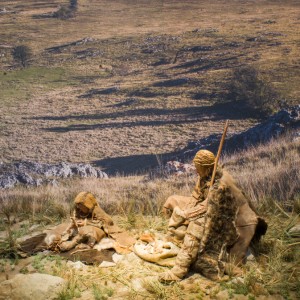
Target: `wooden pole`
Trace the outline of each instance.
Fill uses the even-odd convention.
[[[226,121],[222,137],[220,142],[218,151],[215,162],[214,167],[210,184],[210,189],[213,186],[217,169],[218,162],[220,157],[223,146],[225,139],[229,123],[229,120],[226,120]]]

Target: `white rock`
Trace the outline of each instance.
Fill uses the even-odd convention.
[[[88,267],[80,261],[72,262],[73,261],[68,261],[67,264],[69,266],[72,268],[79,270],[81,269],[85,269]]]
[[[126,261],[127,261],[133,264],[135,263],[139,263],[143,260],[137,256],[134,252],[132,252],[130,253],[125,255],[125,257]]]
[[[247,256],[247,261],[255,262],[256,260],[253,254],[251,254]]]
[[[99,265],[99,267],[104,268],[108,267],[112,267],[116,266],[116,263],[112,262],[104,261]]]
[[[3,281],[0,285],[0,300],[49,300],[57,298],[57,294],[61,291],[64,286],[65,280],[59,277],[53,276],[46,274],[35,273],[33,274],[18,274],[10,280]]]
[[[291,236],[295,237],[300,236],[300,224],[298,224],[296,225],[289,230],[288,232]]]
[[[237,277],[233,279],[232,278],[231,283],[236,284],[244,284],[244,279],[241,277]]]
[[[112,259],[114,263],[118,263],[119,261],[123,260],[124,256],[117,253],[115,253],[112,255]]]

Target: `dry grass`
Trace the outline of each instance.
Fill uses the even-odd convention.
[[[222,131],[224,118],[232,120],[232,131],[237,132],[248,128],[257,122],[256,116],[249,116],[247,112],[230,104],[224,106],[220,105],[224,84],[230,77],[231,71],[240,66],[249,65],[256,67],[276,88],[290,104],[299,102],[299,75],[298,60],[300,52],[297,33],[299,28],[299,6],[295,0],[284,3],[269,1],[210,1],[208,6],[207,1],[156,1],[133,3],[122,1],[80,1],[76,17],[65,21],[54,19],[33,19],[32,15],[57,9],[59,3],[66,5],[67,1],[1,1],[6,10],[15,10],[16,14],[1,14],[1,43],[15,46],[22,35],[22,42],[32,47],[35,55],[28,70],[16,70],[7,48],[0,48],[0,66],[3,71],[0,75],[0,106],[4,112],[0,118],[1,148],[0,159],[6,161],[18,159],[28,159],[51,162],[56,161],[92,162],[106,168],[132,173],[131,164],[138,168],[155,164],[155,155],[172,153],[180,148],[184,148],[189,141]],[[85,37],[92,37],[91,41],[78,45],[67,46],[57,53],[46,51],[47,48],[79,40]],[[113,87],[120,88],[110,94],[100,93],[104,89]],[[93,96],[89,96],[92,89],[101,91]]]
[[[113,177],[105,180],[93,179],[76,180],[66,181],[57,187],[49,186],[44,186],[36,188],[24,188],[20,187],[15,189],[1,191],[1,213],[13,220],[17,214],[20,219],[30,217],[32,221],[52,219],[54,222],[67,216],[70,212],[73,199],[80,191],[85,190],[89,191],[96,195],[101,206],[109,213],[113,215],[130,216],[135,214],[158,216],[160,213],[162,205],[167,197],[173,193],[182,194],[187,194],[190,189],[189,185],[191,182],[188,177],[184,178],[145,180],[143,176],[134,176],[130,177]]]
[[[258,206],[264,205],[266,210],[270,206],[274,206],[274,200],[279,201],[280,205],[291,211],[294,209],[296,213],[299,213],[299,207],[300,191],[299,187],[300,175],[300,138],[295,136],[295,132],[272,141],[265,145],[261,145],[247,150],[246,153],[242,152],[231,156],[228,158],[224,158],[224,162],[227,167],[235,176],[240,185],[248,194],[253,202]]]
[[[117,267],[107,270],[93,267],[80,271],[75,271],[66,266],[66,262],[56,258],[37,256],[34,265],[37,271],[58,275],[68,280],[69,284],[60,296],[62,300],[74,297],[106,299],[108,297],[122,297],[126,299],[186,299],[187,294],[192,299],[201,299],[210,292],[211,297],[225,288],[230,295],[243,294],[253,297],[265,294],[276,295],[280,294],[286,299],[296,299],[300,293],[299,278],[300,273],[299,266],[299,239],[290,237],[288,230],[299,222],[299,208],[292,208],[292,202],[296,203],[299,198],[298,190],[292,188],[292,182],[299,182],[299,172],[293,172],[299,169],[299,143],[297,139],[292,140],[290,135],[270,143],[224,159],[229,170],[244,188],[268,222],[269,228],[259,248],[260,255],[256,261],[248,262],[245,268],[244,281],[237,283],[229,279],[224,283],[206,282],[202,277],[188,288],[181,285],[163,286],[154,277],[165,269],[139,260],[128,264],[124,261],[119,262]],[[123,177],[119,176],[104,180],[87,179],[83,180],[67,180],[57,187],[17,188],[1,192],[2,229],[8,223],[14,229],[14,222],[29,219],[31,224],[44,222],[44,224],[55,223],[69,215],[75,194],[83,190],[88,190],[97,195],[101,206],[112,215],[119,225],[131,231],[138,236],[145,230],[156,232],[164,232],[167,224],[160,214],[162,204],[168,196],[174,193],[188,195],[194,183],[194,177],[177,177],[145,179],[141,176]],[[5,253],[8,253],[9,247],[13,250],[16,233],[12,228],[12,239],[1,246],[5,246]],[[280,182],[281,174],[286,174],[285,180]],[[290,197],[282,198],[284,194]],[[274,191],[271,187],[278,187]],[[145,278],[141,282],[138,278]]]
[[[151,1],[135,4],[120,0],[116,1],[81,0],[76,18],[65,21],[54,19],[33,19],[33,15],[55,11],[58,5],[69,1],[17,1],[1,1],[1,6],[17,13],[1,15],[0,76],[0,107],[2,111],[0,122],[0,160],[29,159],[47,162],[61,161],[92,162],[105,168],[126,171],[157,163],[157,159],[186,146],[187,142],[222,131],[224,118],[232,120],[232,133],[244,130],[257,122],[257,118],[229,104],[225,106],[219,103],[223,85],[229,79],[232,70],[240,66],[251,65],[257,68],[291,104],[299,103],[299,1],[208,1]],[[261,294],[258,283],[269,293],[282,294],[286,299],[299,296],[299,244],[287,234],[288,229],[299,220],[299,141],[284,139],[224,159],[229,169],[269,222],[269,230],[263,241],[261,261],[248,265],[243,286],[226,285],[228,290],[235,293],[245,293],[251,296]],[[104,180],[79,180],[65,181],[57,187],[19,188],[0,192],[1,229],[8,230],[8,238],[0,243],[6,254],[15,250],[15,238],[22,233],[16,226],[21,221],[29,221],[29,226],[33,224],[55,224],[68,218],[74,197],[80,191],[87,190],[97,195],[101,206],[123,227],[139,233],[145,229],[164,232],[167,222],[160,217],[162,204],[168,196],[174,193],[188,195],[194,183],[194,178],[177,178],[145,180],[142,176],[119,176]],[[75,272],[56,259],[51,270],[44,268],[44,258],[36,257],[37,271],[44,271],[67,279],[69,284],[59,298],[64,299],[75,297],[104,299],[112,293],[125,299],[186,299],[187,295],[192,299],[201,299],[207,290],[183,292],[180,286],[162,286],[156,281],[145,281],[143,292],[137,292],[133,286],[133,279],[162,272],[162,268],[142,262],[131,266],[121,265],[107,271],[90,267],[86,273]],[[28,69],[19,71],[13,63],[7,47],[18,45],[20,39],[33,49],[34,56]],[[47,48],[79,40],[85,37],[93,37],[92,41],[79,45],[67,46],[59,53],[48,52]],[[109,94],[102,91],[112,87],[118,88]],[[97,95],[91,95],[92,89],[100,91]]]

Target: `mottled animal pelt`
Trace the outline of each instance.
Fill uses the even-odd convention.
[[[237,240],[238,236],[237,230],[234,224],[238,207],[232,196],[230,189],[220,184],[218,188],[216,184],[211,192],[208,203],[208,208],[205,221],[203,236],[201,242],[197,259],[193,266],[194,269],[205,276],[214,280],[223,275],[224,269],[224,264],[227,259],[226,249],[230,247]]]

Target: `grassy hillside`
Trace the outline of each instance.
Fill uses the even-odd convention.
[[[146,230],[159,233],[165,233],[167,222],[161,215],[161,207],[170,194],[189,195],[195,180],[194,176],[149,178],[139,174],[140,169],[155,165],[193,141],[222,131],[225,118],[230,120],[229,134],[240,132],[259,122],[265,117],[257,110],[228,98],[235,71],[248,66],[253,67],[267,91],[271,91],[289,105],[299,104],[300,12],[300,1],[240,0],[138,1],[80,0],[74,17],[66,20],[48,17],[70,2],[66,0],[12,1],[2,0],[0,6],[0,162],[27,159],[50,163],[59,161],[86,162],[125,174],[132,173],[137,175],[131,176],[118,175],[105,180],[91,179],[63,181],[57,186],[42,186],[35,188],[18,187],[0,192],[0,282],[18,273],[43,272],[63,277],[68,283],[58,299],[208,299],[229,298],[239,295],[240,299],[296,299],[300,297],[299,238],[292,238],[288,230],[299,222],[300,202],[299,182],[300,158],[299,138],[288,136],[268,144],[223,158],[223,162],[269,224],[269,229],[262,242],[260,258],[246,264],[242,278],[236,281],[229,277],[217,283],[194,274],[181,283],[165,287],[153,277],[166,269],[140,261],[127,264],[120,262],[114,269],[104,269],[90,266],[81,271],[74,270],[59,257],[38,255],[22,260],[15,258],[15,239],[28,232],[52,226],[68,219],[75,195],[84,190],[90,191],[98,197],[100,204],[119,224],[137,236]],[[27,45],[33,51],[27,68],[23,68],[12,58],[11,51],[17,45]],[[280,108],[274,100],[273,110]]]
[[[164,268],[136,260],[132,265],[121,261],[115,268],[103,269],[90,266],[86,270],[76,271],[66,266],[66,262],[59,257],[45,257],[40,255],[24,260],[7,259],[15,251],[14,240],[29,230],[37,230],[64,221],[69,216],[75,194],[86,189],[96,195],[102,208],[111,214],[117,223],[138,236],[146,230],[156,233],[165,233],[167,222],[161,215],[162,205],[168,196],[174,194],[189,195],[195,181],[195,176],[173,176],[148,179],[144,176],[114,177],[104,180],[87,179],[83,180],[68,180],[56,187],[46,186],[35,188],[14,188],[1,193],[0,203],[1,223],[0,242],[2,254],[0,280],[19,272],[43,272],[60,276],[68,280],[68,286],[58,299],[71,299],[75,297],[82,299],[102,299],[123,297],[123,299],[187,299],[219,299],[219,293],[226,298],[244,294],[250,300],[265,296],[263,299],[297,299],[300,294],[299,277],[300,273],[299,238],[292,238],[288,230],[299,222],[300,202],[300,192],[298,183],[300,179],[300,163],[299,138],[286,137],[233,156],[223,158],[224,163],[242,187],[260,213],[267,221],[269,225],[268,231],[261,244],[260,255],[255,261],[250,261],[246,264],[242,278],[237,281],[225,276],[223,283],[212,282],[198,275],[192,275],[181,283],[170,286],[164,286],[155,279],[156,275],[164,271]],[[137,291],[137,281],[143,274],[144,278],[141,282],[143,289]],[[10,230],[9,238],[4,237],[5,230]],[[99,293],[105,298],[97,298]]]
[[[0,107],[2,112],[0,120],[1,146],[0,160],[6,161],[29,159],[47,162],[64,161],[93,163],[107,169],[133,172],[140,168],[158,163],[156,156],[171,154],[193,140],[222,131],[224,120],[231,119],[230,133],[239,132],[258,122],[261,116],[239,104],[224,101],[227,87],[234,70],[243,66],[251,65],[258,70],[261,78],[273,87],[288,104],[299,103],[299,15],[300,9],[298,1],[147,1],[80,1],[74,18],[63,20],[55,18],[40,18],[43,14],[57,11],[59,5],[68,5],[68,1],[42,1],[1,1],[1,7],[6,9],[6,13],[1,12],[0,53]],[[33,55],[27,69],[21,69],[10,54],[12,47],[24,44],[32,48]]]

